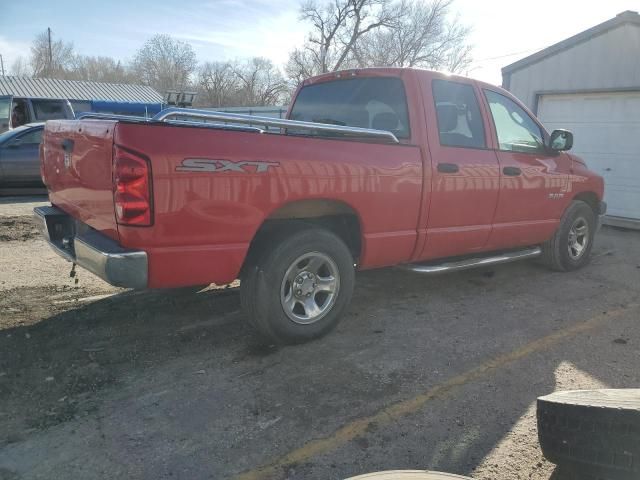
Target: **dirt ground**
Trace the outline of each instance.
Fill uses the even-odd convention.
[[[640,232],[604,228],[599,234],[591,266],[570,274],[553,273],[531,262],[428,278],[394,269],[358,273],[353,304],[337,330],[325,338],[302,346],[279,348],[261,343],[243,323],[237,288],[210,289],[197,293],[188,290],[136,292],[113,288],[86,272],[70,277],[70,265],[53,253],[39,237],[28,213],[36,201],[0,202],[0,479],[341,479],[366,472],[390,469],[433,469],[489,480],[562,479],[538,451],[534,399],[557,389],[640,386]]]

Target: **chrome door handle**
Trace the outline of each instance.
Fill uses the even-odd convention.
[[[508,166],[503,168],[503,174],[507,176],[519,176],[522,172],[520,168],[518,167],[512,167]]]
[[[438,163],[437,168],[438,172],[443,173],[458,173],[459,171],[459,167],[457,164],[449,163]]]

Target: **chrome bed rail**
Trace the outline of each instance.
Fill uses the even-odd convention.
[[[139,123],[145,122],[154,123],[161,122],[179,125],[186,125],[213,128],[249,130],[264,134],[265,130],[253,126],[271,127],[285,129],[313,131],[382,139],[395,143],[399,143],[398,138],[390,131],[372,129],[292,120],[214,111],[171,107],[163,110],[150,119],[139,117],[124,115],[93,113],[89,112],[80,114],[75,118],[80,119],[107,119],[129,121]],[[224,122],[209,124],[190,121],[194,118]],[[247,126],[228,125],[228,123],[238,124]]]

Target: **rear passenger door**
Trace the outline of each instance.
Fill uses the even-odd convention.
[[[545,133],[542,128],[527,111],[514,100],[503,94],[486,88],[484,94],[496,132],[497,142],[496,154],[500,164],[500,196],[494,221],[494,227],[490,241],[490,248],[498,248],[530,245],[546,241],[555,231],[566,204],[565,198],[568,182],[568,172],[570,161],[567,154],[547,151],[544,143]]]
[[[495,152],[488,148],[487,126],[482,115],[476,87],[472,81],[436,79],[429,84],[423,85],[429,145],[432,161],[432,185],[426,241],[421,257],[425,259],[467,254],[484,249],[489,239],[494,214],[498,200],[499,184],[499,168]]]

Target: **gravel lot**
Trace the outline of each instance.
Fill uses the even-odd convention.
[[[199,293],[184,291],[134,292],[113,288],[80,269],[76,278],[69,277],[70,265],[53,253],[37,236],[28,212],[40,199],[0,200],[0,479],[224,479],[337,479],[383,469],[432,469],[467,475],[477,479],[561,479],[538,451],[535,422],[535,398],[558,389],[640,386],[640,232],[602,229],[589,268],[569,274],[552,273],[534,263],[521,263],[430,278],[393,269],[360,273],[350,313],[331,336],[306,345],[282,348],[261,344],[242,321],[237,288],[209,289]]]

